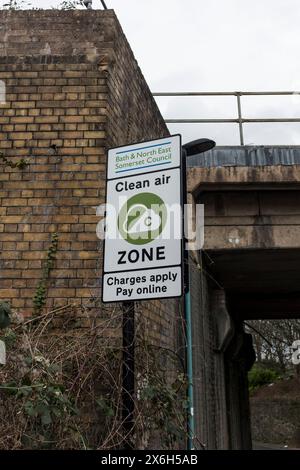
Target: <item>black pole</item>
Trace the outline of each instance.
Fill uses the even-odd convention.
[[[187,202],[187,193],[188,195],[187,186],[187,153],[186,149],[182,146],[182,174],[183,196],[183,241],[184,245],[183,249],[184,267],[184,293],[186,294],[189,290],[189,263],[188,252],[186,247],[188,240],[186,236],[187,227],[186,226],[185,213]]]
[[[135,404],[134,400],[135,386],[135,376],[134,372],[135,360],[134,356],[135,354],[135,335],[134,316],[135,312],[134,307],[134,302],[130,301],[123,302],[123,356],[122,379],[122,414],[124,437],[124,447],[128,449],[133,448],[132,436],[134,425],[134,414]]]
[[[104,0],[101,0],[102,5],[104,9],[108,9],[107,8],[106,4]]]

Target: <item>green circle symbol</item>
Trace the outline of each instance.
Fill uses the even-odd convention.
[[[118,216],[118,229],[123,238],[129,243],[136,245],[141,245],[149,243],[158,237],[164,229],[167,218],[167,210],[164,202],[157,194],[146,192],[148,193],[143,193],[137,194],[128,199],[121,209]]]

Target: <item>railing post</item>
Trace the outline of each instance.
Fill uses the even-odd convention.
[[[240,144],[242,146],[244,146],[244,142],[243,127],[242,113],[241,106],[241,94],[242,93],[238,92],[236,94],[237,99],[238,115],[239,126]]]
[[[289,96],[297,94],[300,95],[300,92],[293,92],[283,91],[279,92],[269,91],[262,92],[254,91],[250,92],[244,91],[234,92],[169,92],[153,93],[153,96],[172,96],[176,97],[183,96],[235,96],[237,100],[238,117],[234,119],[165,119],[165,123],[180,124],[195,123],[218,124],[220,123],[239,124],[239,131],[240,145],[244,147],[244,133],[243,124],[248,123],[293,123],[295,122],[300,123],[300,117],[286,118],[261,118],[255,119],[251,118],[245,119],[242,115],[242,103],[241,96]]]

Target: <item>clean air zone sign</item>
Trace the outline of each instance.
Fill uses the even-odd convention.
[[[176,135],[160,139],[112,149],[108,153],[106,210],[106,226],[104,256],[103,293],[103,302],[108,302],[182,296],[183,217],[182,209],[181,135]]]

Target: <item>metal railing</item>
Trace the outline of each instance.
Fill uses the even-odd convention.
[[[239,128],[240,145],[244,146],[244,134],[243,123],[271,123],[300,122],[300,118],[264,118],[252,119],[244,118],[242,114],[242,109],[241,96],[279,96],[300,95],[300,92],[290,91],[283,91],[281,92],[163,92],[153,93],[154,97],[168,97],[215,96],[232,96],[236,97],[237,107],[237,118],[231,119],[166,119],[165,122],[169,123],[231,123],[238,124]]]

